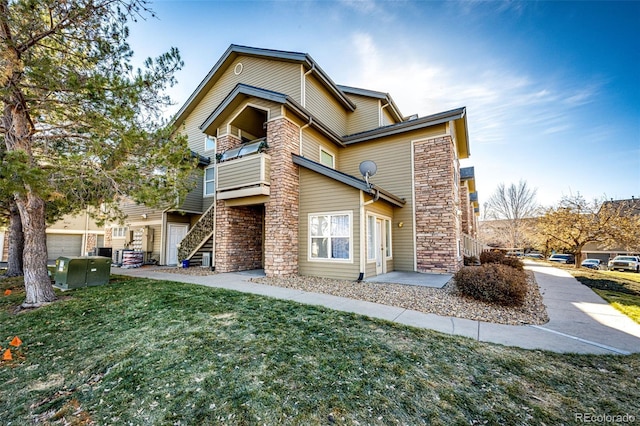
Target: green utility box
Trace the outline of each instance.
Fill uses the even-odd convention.
[[[82,256],[78,257],[60,257],[56,260],[55,277],[55,282],[54,286],[64,290],[78,288],[88,286],[96,286],[108,283],[110,276],[111,258],[99,256]]]

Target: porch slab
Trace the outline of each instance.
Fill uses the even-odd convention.
[[[368,282],[384,283],[401,284],[440,288],[444,287],[452,278],[452,274],[437,274],[413,272],[395,271],[367,278],[363,281]]]

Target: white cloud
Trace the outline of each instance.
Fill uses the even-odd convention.
[[[389,92],[405,115],[416,113],[423,116],[466,105],[469,111],[469,123],[474,144],[506,143],[516,135],[528,136],[556,134],[569,131],[573,124],[570,118],[570,110],[591,101],[597,92],[597,86],[583,87],[576,90],[564,89],[560,82],[538,80],[534,77],[500,65],[493,58],[484,58],[483,64],[474,64],[446,57],[429,56],[429,52],[417,46],[392,49],[380,47],[369,33],[354,33],[351,40],[356,59],[347,84],[374,90]]]

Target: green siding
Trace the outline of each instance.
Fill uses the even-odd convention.
[[[340,103],[324,89],[318,80],[311,76],[306,76],[306,102],[305,107],[309,112],[332,130],[339,135],[344,135],[347,133],[346,118],[346,112]]]
[[[358,276],[359,272],[360,247],[359,238],[360,221],[359,212],[359,191],[311,171],[300,168],[300,204],[299,217],[300,221],[299,238],[299,273],[303,275],[320,276],[329,278],[355,280]],[[309,239],[308,215],[314,213],[324,213],[350,211],[352,219],[352,263],[312,261],[308,261]]]
[[[336,158],[335,162],[338,163],[339,147],[327,140],[316,131],[309,128],[303,129],[302,144],[302,156],[316,162],[320,162],[320,147],[324,148],[328,152],[332,153]]]
[[[380,100],[363,96],[349,94],[348,96],[357,106],[356,110],[348,115],[348,125],[347,134],[353,134],[374,129],[379,127],[379,118]]]

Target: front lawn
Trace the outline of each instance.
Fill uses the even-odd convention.
[[[571,355],[508,348],[399,325],[351,314],[248,294],[181,283],[114,277],[109,285],[65,292],[60,301],[36,310],[13,313],[24,296],[16,279],[0,280],[0,345],[5,349],[16,334],[24,343],[13,351],[13,361],[0,361],[0,417],[4,424],[193,425],[222,424],[327,424],[350,425],[426,424],[445,425],[493,424],[571,424],[587,415],[630,416],[640,420],[640,355],[624,356]],[[13,293],[2,296],[8,287]]]
[[[591,270],[586,268],[581,268],[567,267],[566,269],[579,281],[583,284],[591,288],[599,295],[617,309],[634,320],[635,322],[640,323],[640,274],[629,272]]]

